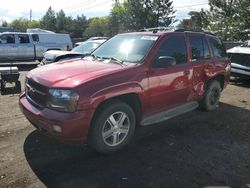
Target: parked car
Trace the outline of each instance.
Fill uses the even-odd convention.
[[[123,34],[119,34],[110,39],[94,51],[91,55],[84,58],[70,61],[64,61],[34,69],[27,74],[26,83],[26,90],[20,96],[19,104],[24,115],[38,130],[47,135],[68,143],[80,144],[87,143],[97,151],[103,153],[110,153],[118,151],[130,142],[134,134],[136,126],[145,126],[158,123],[195,109],[199,106],[206,111],[215,110],[218,106],[221,92],[227,85],[230,75],[230,64],[225,50],[219,38],[213,35],[200,32],[177,31],[173,32],[160,32],[154,31]]]
[[[74,47],[76,47],[87,41],[98,40],[106,40],[109,38],[107,37],[92,37],[87,40],[83,42],[76,42],[74,45]]]
[[[83,54],[90,53],[93,51],[104,42],[107,40],[95,40],[93,41],[87,41],[83,42],[80,46],[75,47],[72,51],[68,51],[52,50],[45,52],[44,55],[41,65],[49,64],[54,62],[58,62],[58,61],[70,59],[77,58],[81,57]]]
[[[237,77],[245,78],[250,79],[250,40],[248,41],[247,41],[243,44],[239,46],[227,50],[228,56],[230,59],[232,63],[231,64],[231,75]]]
[[[67,34],[45,33],[27,33],[9,32],[5,32],[0,34],[0,62],[7,61],[17,61],[24,60],[22,61],[31,60],[42,60],[43,54],[45,51],[52,50],[68,50],[72,49],[72,43],[69,35]]]

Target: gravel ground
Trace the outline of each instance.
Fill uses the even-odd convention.
[[[40,134],[34,129],[21,113],[18,106],[18,94],[11,94],[0,96],[0,187],[86,187],[91,188],[106,187],[110,188],[115,187],[195,187],[250,187],[250,83],[244,83],[233,80],[223,93],[221,99],[220,107],[214,112],[204,112],[197,110],[159,124],[146,127],[137,128],[135,138],[130,145],[121,152],[108,156],[99,155],[86,146],[82,147],[65,145]],[[28,69],[34,68],[34,64],[19,67],[21,71],[21,81],[23,82]]]

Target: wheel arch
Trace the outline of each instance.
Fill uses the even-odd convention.
[[[131,107],[135,114],[136,120],[137,125],[139,121],[140,121],[142,112],[141,107],[141,102],[139,97],[138,94],[134,93],[126,93],[128,94],[124,94],[117,96],[112,97],[107,99],[103,101],[99,104],[98,105],[96,109],[92,118],[91,124],[93,121],[93,120],[97,115],[103,108],[106,104],[118,101],[123,102]]]
[[[211,78],[207,81],[205,85],[205,90],[209,84],[210,83],[215,80],[219,82],[219,84],[220,84],[222,91],[225,85],[225,76],[221,74],[220,75],[216,75],[216,76]]]

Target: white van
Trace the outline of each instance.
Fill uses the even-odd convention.
[[[64,34],[49,32],[39,32],[29,33],[9,32],[5,32],[0,34],[0,61],[16,61],[23,60],[21,61],[30,60],[42,60],[44,52],[51,50],[71,50],[73,45],[69,34]]]

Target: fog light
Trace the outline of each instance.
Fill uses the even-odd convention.
[[[60,133],[62,132],[62,128],[61,127],[57,125],[53,125],[52,127],[55,132]]]

